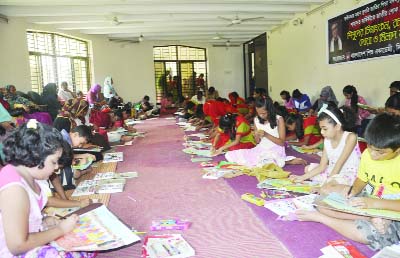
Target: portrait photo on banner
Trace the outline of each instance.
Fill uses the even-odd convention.
[[[377,58],[396,55],[400,54],[400,0],[377,0],[356,8],[338,16],[328,19],[327,24],[327,39],[326,44],[328,64],[344,63],[351,62],[373,58]]]

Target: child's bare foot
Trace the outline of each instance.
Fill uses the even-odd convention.
[[[378,233],[383,234],[385,233],[388,227],[391,222],[390,220],[381,218],[372,218],[371,221],[372,225],[375,227],[378,232]]]
[[[286,164],[295,165],[307,165],[307,161],[303,160],[305,159],[300,158],[296,158],[294,159],[293,159],[289,161],[286,162]]]

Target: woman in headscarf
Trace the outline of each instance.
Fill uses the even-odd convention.
[[[327,86],[321,89],[320,97],[314,104],[311,108],[309,112],[310,114],[311,115],[317,112],[322,108],[323,104],[333,105],[337,106],[338,104],[338,102],[331,86]]]
[[[43,123],[51,125],[52,123],[52,119],[49,113],[45,112],[34,112],[33,110],[37,109],[38,107],[31,101],[23,97],[18,95],[16,92],[16,87],[13,85],[7,85],[6,88],[6,94],[7,102],[9,103],[11,112],[17,109],[21,109],[24,111],[23,116],[23,120],[19,122],[24,124],[25,120],[27,120],[31,119],[35,119],[40,122]]]
[[[103,90],[104,98],[105,98],[107,102],[112,98],[116,96],[117,96],[116,92],[113,86],[113,80],[111,76],[107,76],[104,81],[104,86]]]
[[[101,94],[101,86],[98,84],[94,84],[90,89],[87,95],[86,99],[91,107],[95,105],[99,105],[99,106],[103,105],[103,97]]]
[[[53,120],[55,119],[57,115],[61,108],[61,104],[58,100],[57,91],[57,85],[54,83],[48,83],[44,88],[42,94],[42,100],[43,104],[47,105],[47,109]]]

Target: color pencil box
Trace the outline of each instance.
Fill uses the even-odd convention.
[[[161,230],[185,230],[189,228],[191,224],[192,223],[186,220],[174,219],[161,219],[159,220],[153,220],[150,229],[154,231]]]
[[[241,195],[241,199],[254,204],[258,206],[263,206],[265,201],[261,198],[255,196],[255,195],[248,193],[246,193]]]

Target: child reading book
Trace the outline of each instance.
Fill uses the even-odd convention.
[[[321,129],[321,134],[324,138],[324,148],[321,160],[319,164],[311,164],[305,168],[305,174],[300,176],[296,175],[289,176],[294,182],[301,182],[308,179],[311,179],[323,185],[321,191],[324,192],[334,191],[338,186],[341,190],[343,185],[352,185],[356,177],[360,158],[360,152],[358,147],[356,134],[344,130],[353,127],[355,119],[351,114],[350,110],[344,108],[343,112],[336,107],[329,107],[325,103],[319,113],[318,117],[319,125]]]
[[[12,257],[16,256],[27,257],[94,257],[93,253],[77,253],[59,252],[47,244],[73,230],[78,220],[78,216],[72,215],[49,229],[45,223],[42,224],[43,217],[41,211],[46,204],[47,198],[42,185],[37,182],[41,180],[46,180],[58,167],[58,161],[62,153],[62,135],[55,129],[39,123],[35,120],[31,120],[17,129],[4,141],[4,147],[5,161],[9,164],[0,171],[0,208],[1,212],[0,229],[0,257]]]
[[[368,143],[368,149],[363,152],[358,173],[357,178],[352,187],[347,187],[349,202],[350,205],[360,208],[370,208],[394,211],[400,212],[400,176],[399,172],[400,160],[400,117],[384,113],[377,116],[371,121],[366,130],[365,138]],[[337,231],[346,237],[359,242],[367,244],[374,250],[382,249],[384,247],[399,242],[400,238],[400,221],[395,221],[378,218],[373,218],[346,213],[336,212],[320,208],[320,212],[297,211],[297,215],[300,220],[320,222]]]

